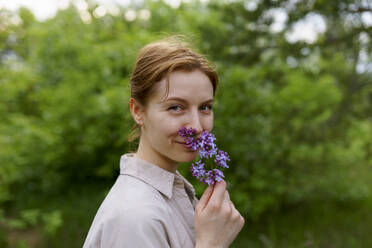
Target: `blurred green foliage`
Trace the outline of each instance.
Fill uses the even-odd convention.
[[[11,23],[16,14],[0,9],[0,243],[0,247],[41,247],[80,247],[98,206],[118,175],[120,155],[135,149],[135,144],[129,144],[126,139],[133,124],[128,110],[129,78],[138,50],[147,43],[172,34],[182,34],[201,52],[216,64],[221,83],[216,95],[215,114],[215,131],[219,145],[231,155],[230,169],[225,172],[231,196],[236,206],[248,221],[246,225],[246,238],[242,237],[234,243],[237,247],[298,247],[303,240],[310,240],[307,234],[302,238],[293,231],[294,238],[277,237],[298,218],[294,215],[288,220],[283,220],[288,210],[302,206],[309,212],[292,212],[315,218],[324,203],[336,210],[345,205],[354,207],[360,204],[369,209],[361,203],[371,201],[372,129],[370,117],[372,102],[371,44],[372,26],[362,21],[363,14],[372,12],[371,6],[362,1],[336,0],[331,2],[321,1],[211,1],[207,3],[197,1],[183,2],[176,9],[161,1],[147,1],[120,8],[118,13],[97,16],[97,5],[91,1],[84,13],[73,6],[58,12],[55,17],[42,22],[35,19],[32,13],[26,9],[19,9],[20,23]],[[287,35],[296,22],[314,14],[322,16],[327,28],[314,42],[288,41]],[[284,11],[288,17],[280,31],[272,31],[274,16],[269,13],[274,10]],[[190,176],[187,165],[182,165],[179,170],[193,182],[199,196],[205,188]],[[336,247],[362,247],[354,238],[347,239],[346,246],[335,237]],[[32,227],[42,236],[32,243],[25,232]],[[324,239],[306,247],[330,247]],[[131,11],[138,14],[132,21],[126,14]],[[325,222],[335,220],[332,216],[322,216]],[[341,240],[345,231],[340,229]]]

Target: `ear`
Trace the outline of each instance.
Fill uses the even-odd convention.
[[[133,98],[130,98],[129,102],[129,106],[131,114],[135,122],[140,126],[144,125],[143,124],[143,117],[142,117],[144,112],[143,110],[143,106],[137,101]]]

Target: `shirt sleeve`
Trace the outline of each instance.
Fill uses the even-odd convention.
[[[101,226],[102,229],[100,235],[99,246],[91,246],[95,248],[130,248],[134,247],[153,248],[166,248],[170,247],[169,240],[164,224],[156,215],[149,213],[143,213],[143,211],[131,211],[121,215],[109,217]]]

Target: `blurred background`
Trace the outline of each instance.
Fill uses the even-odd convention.
[[[184,35],[197,49],[215,63],[220,77],[220,86],[216,95],[214,132],[219,146],[231,155],[230,168],[225,172],[231,197],[246,220],[245,226],[231,248],[316,247],[372,247],[372,41],[372,0],[366,0],[199,0],[108,0],[20,1],[0,0],[0,248],[49,247],[81,247],[97,210],[119,173],[119,160],[121,155],[136,148],[136,144],[127,143],[127,136],[133,123],[128,110],[129,78],[138,50],[148,43],[172,34]],[[187,164],[179,169],[195,186],[199,198],[205,187],[191,177]]]

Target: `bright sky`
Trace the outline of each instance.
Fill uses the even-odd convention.
[[[84,10],[87,6],[85,0],[0,0],[0,9],[5,8],[14,11],[16,11],[22,6],[26,7],[32,11],[39,20],[44,20],[54,16],[57,10],[67,8],[70,2],[72,2],[82,11],[81,15],[82,19],[86,18],[90,18]],[[309,14],[302,20],[294,25],[292,31],[287,33],[286,37],[288,41],[293,42],[300,40],[306,41],[310,43],[315,41],[317,34],[326,31],[326,24],[324,20],[320,15],[314,14]],[[114,6],[119,5],[124,6],[129,4],[132,0],[94,0],[100,5],[96,10],[96,15],[101,16],[105,15],[107,12],[112,13],[118,12],[118,9]],[[271,27],[272,32],[278,32],[282,30],[287,19],[286,13],[284,9],[277,8],[272,10],[267,14],[274,17],[274,22]],[[149,13],[148,12],[137,13],[132,10],[125,12],[125,17],[129,20],[133,20],[137,16],[141,18],[141,14],[145,18],[149,18]],[[364,23],[372,27],[372,13],[364,13],[362,17]],[[180,1],[188,1],[186,0],[164,0],[172,6],[177,7],[180,3]],[[244,6],[249,10],[254,10],[257,6],[254,1],[249,1],[250,5]]]

